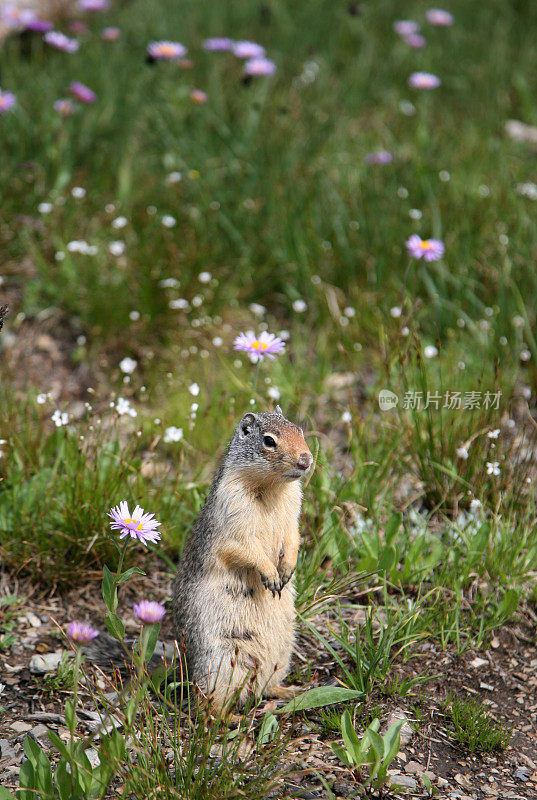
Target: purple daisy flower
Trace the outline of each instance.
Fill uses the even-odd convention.
[[[423,258],[426,262],[437,261],[443,257],[445,250],[445,246],[442,241],[434,239],[429,239],[423,240],[416,234],[412,234],[407,241],[406,245],[409,255],[417,259]]]
[[[415,34],[419,32],[420,27],[418,23],[412,20],[402,20],[394,22],[393,26],[394,31],[402,37],[406,37]]]
[[[15,29],[26,28],[36,17],[35,13],[29,9],[21,9],[14,5],[9,5],[2,9],[1,14],[2,21],[9,27]]]
[[[249,41],[239,41],[233,43],[232,51],[236,57],[246,59],[260,59],[264,57],[265,53],[265,48],[257,43]]]
[[[274,359],[275,355],[281,352],[285,349],[285,342],[279,337],[264,331],[258,337],[251,331],[239,335],[234,341],[234,349],[244,351],[248,353],[252,362],[256,363],[266,357],[270,359]]]
[[[152,42],[148,45],[147,50],[148,54],[154,59],[169,60],[177,60],[181,58],[186,54],[187,50],[181,43],[168,41],[159,41],[157,42]]]
[[[393,161],[393,154],[386,150],[380,150],[378,151],[372,152],[366,155],[364,159],[365,162],[372,165],[382,165],[390,163]]]
[[[137,618],[144,623],[149,624],[160,623],[166,613],[166,610],[164,606],[155,601],[145,600],[141,600],[140,602],[134,605],[134,612]]]
[[[10,92],[4,92],[0,90],[0,114],[4,113],[14,107],[16,103],[16,98],[14,94]]]
[[[109,0],[78,0],[77,5],[80,11],[89,13],[94,12],[106,11],[109,7]]]
[[[38,33],[45,33],[53,29],[53,23],[48,20],[43,19],[39,18],[35,18],[26,24],[26,29]]]
[[[91,627],[89,624],[76,621],[73,621],[68,624],[67,632],[70,638],[77,643],[87,643],[91,641],[99,635],[99,631]]]
[[[121,30],[116,27],[111,26],[104,28],[101,32],[101,36],[103,40],[108,41],[114,41],[118,40],[121,36]]]
[[[122,501],[118,506],[112,508],[108,515],[113,520],[110,524],[111,529],[121,531],[120,539],[129,536],[134,539],[138,539],[143,545],[147,546],[147,542],[155,543],[161,539],[160,533],[155,529],[162,524],[154,518],[154,514],[144,513],[144,509],[137,505],[131,515],[128,505],[126,501]]]
[[[434,9],[430,9],[426,12],[426,16],[429,23],[435,26],[445,27],[450,26],[454,23],[454,18],[452,14],[444,10],[435,8]]]
[[[441,85],[441,81],[435,74],[424,72],[414,72],[409,76],[408,82],[411,87],[424,90],[428,90],[437,88]]]
[[[52,30],[45,33],[43,38],[46,43],[55,48],[62,51],[72,53],[76,52],[79,48],[79,43],[76,39],[68,37],[64,34],[60,32]]]
[[[274,62],[266,58],[262,57],[263,58],[252,58],[246,61],[244,68],[245,73],[252,76],[268,76],[274,74],[276,70],[276,66]]]
[[[75,111],[75,106],[71,100],[67,98],[60,98],[54,102],[53,106],[54,110],[62,116],[66,117],[71,115]]]
[[[208,95],[202,89],[193,88],[189,94],[190,99],[196,104],[201,105],[207,103],[208,99]]]
[[[234,43],[232,39],[224,37],[215,37],[206,39],[203,43],[203,46],[206,50],[216,52],[220,52],[232,50]]]
[[[75,81],[70,84],[70,90],[73,96],[81,102],[87,104],[94,103],[97,99],[97,95],[88,87],[79,81]]]
[[[415,49],[421,49],[425,47],[427,43],[425,38],[420,34],[413,34],[403,37],[404,42],[409,46]]]

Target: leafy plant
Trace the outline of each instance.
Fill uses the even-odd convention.
[[[379,718],[374,719],[360,738],[354,729],[349,711],[345,709],[341,718],[341,731],[344,745],[331,743],[331,748],[334,753],[349,769],[354,780],[360,785],[377,789],[386,786],[388,782],[388,770],[391,763],[399,751],[400,741],[400,732],[405,720],[399,720],[391,725],[383,736],[378,733],[380,725]]]

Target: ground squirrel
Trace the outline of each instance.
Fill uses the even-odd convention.
[[[274,413],[247,413],[240,422],[214,479],[207,499],[187,539],[172,588],[173,610],[177,638],[184,647],[189,677],[208,695],[214,706],[221,706],[237,691],[241,702],[251,692],[276,697],[286,697],[290,692],[279,685],[288,671],[293,646],[295,617],[293,576],[299,545],[299,520],[302,492],[299,480],[309,471],[313,459],[300,428],[285,418],[278,406]]]
[[[300,428],[285,418],[278,406],[274,412],[247,413],[240,421],[215,476],[207,499],[188,536],[172,587],[172,599],[176,638],[185,655],[189,681],[193,681],[216,708],[221,708],[236,692],[241,703],[249,693],[282,698],[292,695],[290,688],[279,686],[288,671],[294,640],[295,617],[293,576],[299,545],[299,518],[302,496],[300,480],[310,469],[313,459]],[[85,648],[91,661],[104,665],[124,659],[124,651],[116,640],[102,636]]]

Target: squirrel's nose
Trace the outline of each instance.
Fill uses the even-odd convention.
[[[301,471],[307,472],[312,464],[313,459],[312,455],[308,452],[303,452],[299,457],[297,461],[297,465],[298,469],[303,470]]]

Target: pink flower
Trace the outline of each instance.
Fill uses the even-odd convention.
[[[420,49],[426,46],[427,43],[425,38],[420,34],[413,34],[403,37],[404,42],[409,46],[416,49]]]
[[[20,8],[15,5],[8,5],[2,9],[1,14],[2,21],[9,27],[15,29],[26,28],[36,17],[35,13],[29,9],[24,9]]]
[[[235,56],[245,59],[254,59],[263,58],[265,54],[265,48],[255,42],[247,41],[234,42],[232,49]]]
[[[126,501],[122,501],[118,506],[112,508],[108,515],[113,520],[110,524],[111,530],[121,530],[120,539],[129,536],[134,539],[138,539],[143,545],[147,546],[147,542],[156,542],[160,540],[160,533],[155,529],[162,524],[154,519],[154,514],[144,513],[144,509],[137,505],[131,515],[128,505]]]
[[[78,0],[77,7],[83,12],[88,12],[86,13],[104,11],[108,9],[109,5],[109,0]]]
[[[16,98],[14,94],[10,92],[4,92],[0,89],[0,114],[4,113],[14,107],[16,103]]]
[[[87,104],[94,103],[97,99],[97,95],[88,87],[82,83],[77,81],[75,81],[70,84],[70,90],[73,96],[81,102]]]
[[[248,75],[255,76],[268,76],[274,74],[276,70],[276,66],[274,62],[266,58],[262,57],[263,58],[254,58],[247,60],[244,66],[244,70]]]
[[[62,116],[66,117],[71,115],[74,111],[75,107],[73,103],[70,99],[66,98],[60,98],[54,102],[53,106],[54,110]]]
[[[134,613],[138,619],[147,624],[152,624],[159,623],[163,618],[166,613],[164,606],[155,601],[145,600],[141,600],[140,602],[134,605]]]
[[[244,351],[248,353],[252,362],[256,363],[266,357],[270,359],[274,359],[275,355],[281,352],[285,349],[285,342],[279,337],[265,331],[262,332],[258,338],[251,330],[250,332],[240,334],[234,341],[234,349]]]
[[[452,14],[444,10],[434,8],[436,9],[430,9],[426,12],[426,16],[429,23],[433,25],[442,27],[451,26],[454,22],[454,18]]]
[[[151,42],[146,49],[150,57],[156,60],[177,60],[181,58],[186,54],[187,50],[183,45],[177,42],[165,41],[160,41],[156,42]]]
[[[67,631],[69,637],[78,643],[87,643],[91,641],[99,635],[99,631],[91,627],[89,624],[76,621],[72,621],[68,626]]]
[[[437,88],[441,85],[441,81],[436,75],[425,72],[414,72],[409,76],[408,82],[411,87],[424,90],[428,90]]]
[[[392,153],[386,150],[381,150],[373,152],[366,155],[364,159],[365,162],[372,165],[382,165],[390,163],[393,161],[393,157]]]
[[[215,52],[219,52],[228,51],[232,49],[234,44],[233,40],[223,37],[215,37],[207,39],[203,42],[203,46],[206,50]]]
[[[110,41],[115,41],[119,39],[121,35],[121,29],[112,26],[104,28],[101,32],[101,36],[103,40]]]
[[[51,46],[62,51],[72,53],[76,52],[79,48],[79,42],[75,39],[67,37],[65,34],[57,31],[47,31],[43,37],[44,41]]]
[[[443,242],[439,240],[433,239],[422,240],[417,234],[412,234],[407,241],[406,245],[409,255],[417,259],[423,258],[426,262],[437,261],[443,257],[445,250],[445,246]]]
[[[394,31],[402,37],[406,37],[418,33],[420,28],[419,24],[417,22],[410,20],[402,20],[394,22],[393,26]]]
[[[208,98],[207,94],[203,91],[199,89],[193,88],[190,93],[189,96],[192,101],[197,104],[204,104],[207,102]]]
[[[42,19],[38,18],[34,18],[34,19],[27,23],[26,28],[31,31],[39,33],[45,33],[53,29],[53,23],[47,20]]]

